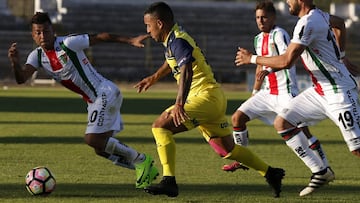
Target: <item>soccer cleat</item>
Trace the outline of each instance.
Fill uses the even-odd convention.
[[[141,184],[136,183],[136,188],[141,189],[139,188],[143,188],[147,186],[151,185],[152,181],[156,179],[159,174],[158,169],[156,167],[152,166],[151,169],[151,170],[148,176],[147,176],[145,181]]]
[[[299,196],[305,196],[310,194],[320,187],[325,185],[334,180],[335,179],[335,175],[331,168],[327,168],[322,171],[319,172],[312,175],[311,178],[310,182],[307,187],[306,187],[300,192]]]
[[[153,165],[153,159],[149,156],[145,154],[145,159],[143,162],[136,164],[135,163],[136,177],[137,177],[136,184],[136,188],[143,188],[147,186],[151,185],[152,181],[159,175],[157,168],[154,166]]]
[[[238,169],[248,170],[250,169],[241,163],[236,161],[228,165],[224,165],[222,168],[222,170],[229,172],[233,172],[237,170]]]
[[[148,186],[144,188],[144,191],[150,194],[155,195],[161,195],[163,194],[168,196],[169,197],[174,197],[178,196],[178,187],[176,183],[176,180],[174,176],[164,176],[159,184],[153,185]]]
[[[265,177],[268,184],[270,185],[274,192],[274,197],[280,197],[280,195],[282,184],[282,180],[285,175],[285,171],[283,169],[279,168],[275,168],[269,167],[267,172],[266,173]]]

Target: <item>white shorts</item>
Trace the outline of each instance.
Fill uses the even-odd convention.
[[[279,115],[292,124],[295,125],[300,122],[318,122],[327,118],[331,119],[339,128],[350,151],[360,149],[360,107],[357,89],[356,88],[349,90],[343,90],[346,91],[326,96],[322,96],[315,92],[314,88],[309,88],[294,98],[288,107],[282,111]]]
[[[288,104],[293,98],[294,97],[290,94],[276,95],[269,94],[268,91],[261,90],[256,94],[245,101],[238,109],[244,113],[248,116],[250,120],[257,119],[258,119],[269,125],[273,125],[274,120],[278,113],[280,113],[283,108],[287,106],[288,106]]]
[[[102,133],[110,131],[114,131],[114,135],[122,130],[123,130],[123,122],[121,117],[120,110],[122,103],[122,97],[121,93],[119,89],[115,84],[110,81],[104,81],[101,85],[97,90],[98,97],[96,99],[94,103],[89,103],[87,108],[88,112],[88,123],[86,131],[86,134],[91,133]]]

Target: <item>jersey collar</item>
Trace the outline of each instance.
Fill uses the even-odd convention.
[[[167,47],[168,42],[170,39],[170,37],[174,31],[179,30],[179,27],[177,23],[175,23],[171,30],[168,34],[164,42],[163,43],[164,46]]]

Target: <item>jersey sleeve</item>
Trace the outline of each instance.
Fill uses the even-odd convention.
[[[64,45],[71,49],[72,50],[77,51],[81,51],[85,49],[89,48],[90,45],[89,36],[88,34],[81,34],[79,35],[69,35],[64,41]]]
[[[316,25],[311,21],[308,20],[308,18],[301,18],[297,23],[294,29],[293,37],[291,41],[291,42],[302,45],[307,46],[313,41],[316,35],[315,34]]]
[[[194,48],[184,39],[180,38],[176,38],[172,44],[171,47],[171,49],[175,58],[177,62],[178,67],[182,67],[185,64],[191,63],[195,60],[192,55],[193,50]]]
[[[36,49],[32,51],[28,56],[25,64],[28,64],[32,66],[37,69],[40,67],[39,61],[38,50],[39,49]]]
[[[289,36],[285,30],[279,29],[281,30],[277,31],[274,37],[274,41],[278,54],[280,55],[286,52],[286,50],[290,41],[290,37]]]

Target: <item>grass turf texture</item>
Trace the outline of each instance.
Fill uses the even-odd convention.
[[[92,149],[83,143],[83,135],[86,125],[86,104],[74,94],[65,89],[56,87],[42,88],[36,87],[32,88],[15,86],[5,90],[0,90],[1,111],[0,124],[0,202],[163,202],[321,202],[358,202],[360,186],[360,160],[349,152],[337,127],[328,119],[311,128],[312,132],[320,139],[336,174],[336,181],[321,189],[313,195],[299,198],[298,193],[308,182],[311,174],[308,169],[283,142],[271,126],[267,126],[256,120],[249,122],[248,126],[250,134],[250,148],[272,166],[285,168],[286,172],[280,200],[272,198],[272,193],[265,181],[256,171],[239,171],[232,173],[226,173],[221,170],[222,165],[229,162],[218,157],[206,143],[197,130],[175,135],[177,146],[177,177],[180,193],[176,199],[163,196],[152,196],[135,188],[135,171],[115,166],[111,162],[96,156]],[[154,88],[143,94],[137,94],[134,89],[123,89],[124,99],[122,113],[126,129],[115,137],[138,150],[152,155],[156,161],[156,166],[161,169],[151,131],[151,123],[161,113],[163,109],[174,102],[176,92]],[[56,175],[57,189],[48,197],[31,197],[24,187],[25,174],[32,168],[44,164]],[[225,90],[229,99],[227,112],[229,117],[239,104],[247,98],[250,94]]]

